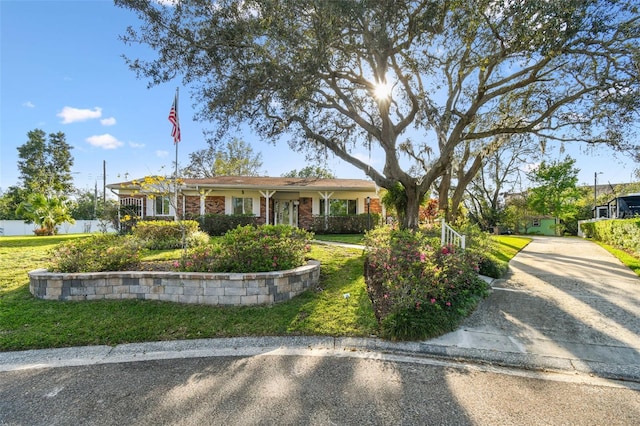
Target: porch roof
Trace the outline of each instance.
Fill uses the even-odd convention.
[[[308,190],[319,191],[334,191],[338,190],[345,191],[377,192],[377,187],[375,183],[371,181],[360,179],[332,179],[310,178],[266,177],[235,176],[219,176],[211,178],[192,179],[190,178],[183,179],[183,189],[200,189],[204,188],[219,189],[246,189],[292,191]],[[114,190],[125,189],[130,189],[135,186],[132,181],[110,184],[107,187]]]

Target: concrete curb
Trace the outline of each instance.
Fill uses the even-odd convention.
[[[640,383],[640,365],[623,365],[584,361],[577,359],[481,349],[473,349],[439,345],[426,342],[392,342],[376,338],[327,337],[304,336],[300,337],[260,337],[204,339],[124,344],[114,346],[94,346],[8,352],[0,352],[0,372],[34,369],[93,365],[171,359],[178,359],[229,356],[253,356],[273,353],[284,354],[285,350],[308,351],[310,355],[319,350],[327,351],[321,356],[336,356],[343,352],[360,352],[396,355],[505,367],[532,371],[588,374],[606,379],[636,382]]]

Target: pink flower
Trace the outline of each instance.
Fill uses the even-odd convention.
[[[447,301],[449,302],[446,302],[446,306],[451,306],[451,302]]]
[[[434,298],[433,297],[430,301],[432,305],[433,304],[436,303],[436,299]]]

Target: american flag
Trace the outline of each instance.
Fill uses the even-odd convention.
[[[171,135],[174,140],[174,144],[180,142],[181,138],[180,128],[178,114],[178,93],[177,90],[175,96],[174,101],[169,114],[168,119],[173,125]]]

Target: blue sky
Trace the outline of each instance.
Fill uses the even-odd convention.
[[[101,0],[66,1],[14,1],[0,0],[0,190],[18,184],[17,147],[27,142],[27,132],[39,128],[47,133],[64,132],[72,150],[75,162],[72,170],[76,187],[87,190],[102,183],[102,163],[106,160],[107,184],[151,174],[169,172],[175,157],[175,148],[170,134],[171,126],[167,118],[179,81],[147,89],[147,80],[139,80],[126,66],[121,56],[148,57],[154,53],[143,46],[127,46],[118,39],[128,25],[136,24],[136,18],[130,11],[115,7],[111,1]],[[636,164],[629,159],[616,158],[610,150],[602,148],[591,154],[581,154],[579,149],[574,148],[566,152],[576,159],[581,183],[593,184],[594,172],[604,172],[598,176],[598,183],[615,183],[628,182]],[[285,142],[275,146],[260,140],[248,131],[237,135],[251,144],[255,153],[262,153],[264,175],[276,176],[307,165],[302,155],[291,152]],[[188,89],[180,86],[180,117],[182,141],[179,145],[179,164],[187,165],[189,153],[207,147],[201,130],[214,128],[211,124],[192,121],[194,112]],[[362,172],[330,155],[326,166],[340,178],[366,178]],[[553,150],[551,160],[565,156]],[[380,162],[373,158],[373,165],[378,167]]]

